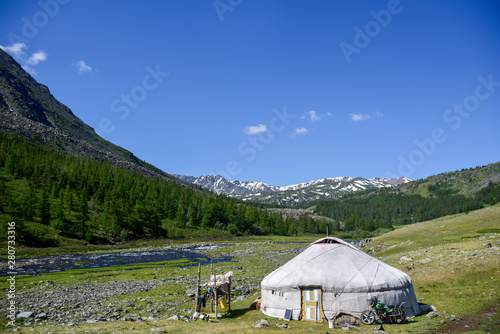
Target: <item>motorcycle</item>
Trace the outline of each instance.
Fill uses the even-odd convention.
[[[379,302],[377,297],[373,297],[369,300],[370,304],[370,310],[364,311],[361,317],[363,324],[369,325],[373,324],[376,320],[383,323],[390,323],[399,324],[403,323],[406,319],[404,307],[404,302],[400,304],[392,306],[387,306],[385,303]]]

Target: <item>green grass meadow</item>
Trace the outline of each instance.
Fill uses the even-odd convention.
[[[500,303],[500,204],[476,211],[440,218],[435,220],[402,227],[376,238],[369,246],[367,251],[377,258],[408,273],[412,279],[417,297],[421,303],[436,306],[439,317],[429,318],[425,315],[418,316],[401,325],[384,324],[385,330],[390,333],[452,332],[487,333],[498,333],[500,321],[497,309]],[[327,323],[316,323],[301,321],[290,321],[286,330],[275,325],[286,323],[281,319],[271,318],[248,308],[259,294],[259,289],[253,289],[247,299],[232,304],[232,311],[216,322],[195,321],[191,322],[162,319],[135,321],[101,321],[94,323],[79,323],[72,325],[31,325],[26,328],[22,322],[18,322],[18,332],[35,333],[153,333],[152,329],[173,333],[310,333],[341,332],[339,328],[329,329]],[[188,279],[178,283],[169,283],[141,293],[117,295],[103,302],[114,303],[134,299],[137,305],[160,302],[168,293],[170,300],[179,305],[179,309],[194,308],[194,299],[186,296],[185,291],[196,286],[188,282],[195,282],[199,259],[191,260],[185,259],[142,264],[124,265],[118,261],[113,267],[94,269],[80,269],[35,276],[16,277],[17,292],[50,289],[44,282],[50,281],[59,284],[85,284],[110,280],[144,280],[183,277]],[[217,273],[234,272],[234,286],[251,283],[258,286],[264,276],[293,257],[286,249],[303,248],[308,244],[295,243],[299,241],[311,242],[322,236],[303,237],[254,237],[218,241],[229,245],[212,251],[209,256],[232,255],[234,260],[215,264]],[[259,319],[267,319],[273,326],[259,329],[251,327]],[[175,310],[161,310],[160,314],[189,315]],[[202,279],[208,279],[210,267],[206,265],[202,267]],[[9,333],[12,329],[4,326],[7,321],[2,321],[0,329]],[[362,325],[362,329],[375,330],[376,325],[367,326]],[[147,245],[138,243],[127,248],[144,247]],[[6,286],[6,277],[1,277],[2,286]]]

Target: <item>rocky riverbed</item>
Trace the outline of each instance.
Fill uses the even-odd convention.
[[[59,273],[59,280],[55,282],[50,279],[50,274],[25,278],[31,282],[22,285],[16,292],[16,310],[17,324],[26,326],[41,325],[76,324],[83,322],[92,323],[100,321],[143,321],[166,318],[185,319],[194,312],[194,293],[196,285],[196,267],[153,265],[149,269],[130,270],[122,269],[92,272],[70,271]],[[290,244],[286,246],[263,242],[226,245],[195,244],[178,246],[177,249],[194,249],[197,253],[213,259],[232,258],[232,261],[216,264],[217,274],[234,271],[232,303],[237,302],[253,294],[257,294],[260,289],[260,282],[264,276],[286,261],[302,251],[308,244]],[[209,265],[202,267],[202,281],[209,278]],[[0,307],[5,310],[9,301],[5,295],[0,298]]]
[[[202,257],[206,257],[206,251],[223,247],[223,245],[196,245],[189,247],[184,245],[175,247],[169,246],[159,249],[146,249],[127,250],[112,252],[95,252],[79,254],[69,254],[44,256],[29,258],[21,258],[16,260],[16,267],[15,271],[17,275],[35,275],[54,272],[59,272],[74,269],[103,268],[119,264],[128,264],[167,261],[182,259],[186,259],[193,260]],[[0,260],[0,276],[9,276],[11,271],[7,268],[8,260]],[[225,261],[229,261],[228,257],[218,257],[214,258],[207,258],[203,261],[198,261],[204,264]]]

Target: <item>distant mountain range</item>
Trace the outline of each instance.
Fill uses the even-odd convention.
[[[491,183],[495,184],[500,183],[500,163],[495,163],[485,166],[431,176],[423,180],[413,181],[407,178],[388,179],[384,178],[338,177],[320,179],[298,184],[285,186],[275,186],[260,182],[240,181],[228,180],[219,175],[208,175],[197,177],[169,174],[138,158],[133,153],[102,138],[89,126],[80,119],[66,106],[58,101],[50,92],[49,88],[33,79],[7,52],[0,50],[0,133],[17,136],[32,143],[98,161],[108,160],[115,166],[129,169],[148,177],[155,177],[174,182],[183,187],[192,187],[193,184],[220,194],[224,194],[246,201],[252,201],[270,204],[295,205],[315,200],[334,199],[354,193],[358,196],[370,196],[392,188],[396,192],[426,197],[461,194],[467,196],[473,195],[486,187]]]
[[[263,182],[241,181],[229,180],[219,175],[205,175],[198,177],[179,175],[173,175],[182,180],[189,182],[219,194],[225,194],[246,201],[254,201],[269,204],[292,205],[315,200],[337,198],[349,193],[367,189],[392,187],[413,181],[405,177],[391,179],[381,178],[366,179],[361,177],[343,177],[325,178],[297,184],[284,186],[275,186],[267,184]]]

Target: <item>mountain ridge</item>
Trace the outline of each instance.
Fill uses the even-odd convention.
[[[350,177],[346,176],[340,177],[324,178],[301,183],[283,186],[275,186],[259,181],[245,181],[229,180],[219,175],[204,175],[197,177],[174,174],[174,176],[183,180],[189,182],[217,193],[226,195],[246,201],[253,201],[262,202],[268,204],[296,204],[309,201],[328,198],[337,198],[347,193],[374,188],[394,187],[404,183],[412,182],[411,179],[404,177],[389,179],[377,177],[371,179],[367,179],[359,177]]]
[[[97,160],[109,160],[113,165],[126,168],[142,174],[148,177],[157,177],[176,182],[185,186],[190,186],[189,184],[179,180],[154,166],[138,158],[131,152],[108,141],[101,137],[88,125],[79,118],[66,106],[57,100],[50,92],[48,87],[38,82],[22,68],[20,64],[6,52],[0,49],[0,132],[21,137],[33,143],[46,145],[76,155],[87,156]]]

